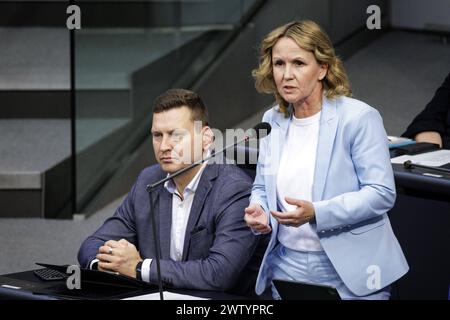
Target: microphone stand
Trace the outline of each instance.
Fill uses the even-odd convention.
[[[155,249],[155,258],[156,262],[158,283],[160,298],[160,300],[164,300],[163,294],[162,279],[160,265],[161,256],[159,238],[158,230],[156,226],[155,220],[154,205],[152,197],[152,192],[160,185],[190,170],[194,167],[203,163],[209,160],[217,155],[222,153],[229,148],[234,147],[238,144],[244,142],[246,142],[251,138],[247,136],[233,144],[229,144],[221,150],[217,152],[212,152],[210,156],[196,161],[190,165],[178,171],[155,183],[147,185],[146,189],[149,194],[150,206],[150,213],[153,233],[153,237]]]
[[[155,253],[156,257],[157,275],[158,283],[158,287],[160,298],[160,300],[164,300],[162,284],[162,280],[160,266],[160,249],[159,236],[157,233],[157,229],[155,219],[154,210],[154,206],[152,194],[153,188],[148,188],[148,185],[146,189],[149,195],[150,207],[150,214],[152,226],[154,245]]]
[[[450,170],[445,168],[438,167],[434,167],[417,164],[413,163],[409,160],[408,160],[404,162],[403,165],[406,169],[411,169],[415,167],[420,168],[428,169],[429,170],[433,170],[441,172],[450,173]]]

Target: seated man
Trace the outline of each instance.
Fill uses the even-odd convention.
[[[253,180],[239,168],[233,165],[217,164],[210,160],[156,188],[153,194],[154,207],[161,248],[161,270],[164,287],[222,291],[244,294],[253,292],[257,273],[268,238],[253,235],[243,220],[245,208],[248,204]],[[212,130],[208,126],[207,110],[197,93],[181,89],[172,89],[159,96],[155,101],[153,113],[152,134],[154,153],[159,164],[147,168],[142,171],[127,197],[112,216],[91,236],[86,239],[79,250],[78,259],[82,267],[113,271],[152,283],[157,284],[157,269],[154,261],[155,251],[149,205],[149,195],[145,187],[207,155],[213,140]]]
[[[446,149],[450,149],[450,73],[449,73],[441,86],[437,90],[434,96],[423,111],[417,115],[402,136],[411,138],[419,142],[428,142],[437,144]]]

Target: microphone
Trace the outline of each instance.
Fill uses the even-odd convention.
[[[242,139],[232,144],[226,146],[220,150],[212,152],[210,156],[196,161],[190,165],[171,174],[165,178],[146,186],[146,190],[149,194],[150,206],[150,213],[152,225],[153,237],[155,248],[155,258],[157,269],[158,286],[159,288],[160,300],[164,300],[163,294],[162,281],[160,266],[160,258],[161,254],[160,251],[159,236],[157,233],[154,210],[154,207],[152,199],[152,193],[155,188],[176,177],[209,160],[224,152],[228,149],[234,147],[240,143],[249,141],[252,137],[258,140],[270,134],[271,130],[271,125],[266,122],[262,122],[251,128],[251,134],[246,136]]]
[[[423,165],[413,163],[411,160],[408,160],[403,163],[404,168],[409,169],[413,169],[414,167],[421,168],[438,171],[448,173],[450,173],[450,170],[445,168],[438,167],[434,167]]]
[[[265,122],[261,122],[252,128],[256,133],[256,139],[258,140],[270,134],[271,130],[271,126],[269,123]]]
[[[207,161],[222,153],[228,149],[234,147],[240,143],[245,142],[250,140],[250,138],[254,138],[258,140],[270,134],[271,128],[270,124],[266,122],[261,122],[252,128],[252,134],[244,137],[244,138],[232,144],[226,146],[222,149],[216,152],[216,151],[212,152],[211,155],[203,159],[201,159],[182,169],[177,171],[163,179],[155,183],[146,186],[146,190],[149,191],[166,182],[167,181],[172,179],[188,171],[194,167]],[[253,131],[255,134],[254,136]]]

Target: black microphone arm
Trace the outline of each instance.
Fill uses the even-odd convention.
[[[149,194],[150,206],[150,212],[152,227],[155,249],[155,257],[157,269],[158,286],[159,288],[160,300],[164,300],[163,294],[161,270],[160,267],[160,255],[161,257],[158,231],[156,227],[153,198],[152,197],[152,193],[156,187],[180,175],[226,151],[228,149],[234,147],[240,143],[248,141],[252,138],[256,138],[258,140],[270,134],[271,128],[270,124],[266,122],[261,122],[252,128],[255,132],[257,136],[246,136],[242,139],[232,144],[229,144],[219,151],[212,152],[210,156],[196,161],[188,166],[169,175],[165,178],[158,181],[152,184],[146,185],[146,190]]]
[[[404,168],[409,169],[413,169],[414,167],[421,168],[438,171],[448,173],[450,173],[450,170],[445,168],[428,166],[417,164],[416,164],[409,160],[408,160],[403,163]]]

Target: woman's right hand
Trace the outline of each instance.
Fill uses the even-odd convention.
[[[268,222],[268,217],[265,213],[262,207],[258,204],[250,204],[245,210],[245,215],[244,219],[247,225],[255,231],[263,234],[271,232],[271,228]]]

